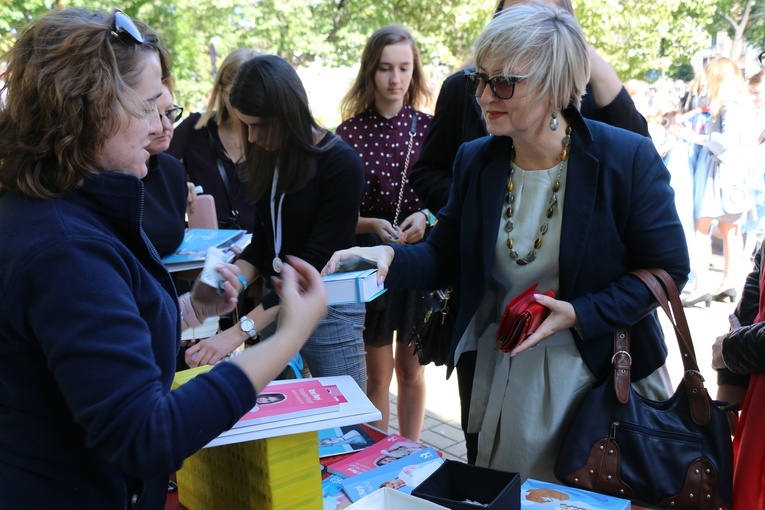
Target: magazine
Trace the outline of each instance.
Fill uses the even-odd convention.
[[[378,467],[372,470],[342,480],[341,484],[343,489],[350,499],[355,502],[381,488],[386,487],[408,494],[441,466],[444,462],[435,449],[430,447]]]
[[[340,406],[335,400],[325,389],[321,382],[315,379],[304,379],[296,382],[286,383],[272,383],[268,385],[258,394],[256,406],[242,417],[232,428],[238,428],[255,424],[271,422],[305,416],[310,416],[337,411]]]
[[[251,236],[243,230],[209,229],[192,229],[187,230],[181,244],[175,252],[162,258],[163,263],[170,271],[175,271],[203,267],[208,247],[214,247],[226,251],[226,249],[236,244],[242,248],[248,244]],[[234,258],[233,252],[227,251],[229,260]]]
[[[318,431],[319,445],[319,457],[321,458],[329,456],[338,455],[362,450],[374,444],[374,439],[359,425],[350,425],[352,426],[336,427]]]
[[[392,434],[365,449],[328,466],[328,472],[345,477],[352,476],[366,472],[426,448],[421,444],[396,434]]]
[[[331,475],[323,480],[322,483],[323,510],[338,510],[342,508],[345,508],[350,505],[350,501],[348,497],[342,489],[341,484],[343,479],[335,475]]]
[[[532,510],[565,510],[569,509],[584,510],[629,510],[632,503],[628,500],[605,495],[593,492],[528,478],[521,486],[521,508]]]

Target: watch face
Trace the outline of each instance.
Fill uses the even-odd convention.
[[[257,336],[254,325],[254,321],[248,317],[243,317],[240,321],[240,327],[242,331],[246,333],[251,337]]]

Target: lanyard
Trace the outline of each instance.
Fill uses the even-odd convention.
[[[275,256],[272,262],[272,267],[277,274],[281,272],[282,262],[279,256],[280,255],[282,240],[282,208],[285,195],[284,193],[280,195],[277,209],[275,212],[276,190],[278,179],[278,165],[274,171],[271,194],[270,207],[272,228],[274,237],[274,244]]]

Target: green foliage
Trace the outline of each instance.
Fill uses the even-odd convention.
[[[654,70],[666,76],[672,66],[688,64],[692,55],[707,46],[709,34],[703,29],[713,21],[715,6],[708,0],[655,0],[648,2],[641,0],[590,0],[586,2],[578,2],[575,6],[577,17],[591,43],[614,67],[623,80],[631,78],[646,79],[649,71]]]
[[[389,23],[401,23],[410,28],[419,44],[428,73],[436,84],[446,75],[470,59],[472,42],[489,20],[496,4],[495,0],[468,2],[461,0],[444,0],[436,4],[419,0],[254,0],[247,2],[228,0],[130,0],[120,5],[127,13],[144,21],[157,30],[172,53],[177,84],[176,100],[192,111],[203,109],[211,86],[214,68],[209,49],[214,45],[218,65],[229,51],[239,47],[250,47],[262,52],[279,54],[296,66],[304,67],[316,63],[329,67],[351,66],[357,63],[367,37],[376,29]],[[645,78],[651,69],[666,75],[689,63],[692,55],[709,44],[707,30],[718,30],[723,23],[715,11],[734,13],[745,0],[575,0],[576,14],[590,42],[615,68],[622,79]],[[49,9],[75,5],[71,0],[0,0],[0,51],[6,50],[15,38],[19,27]],[[755,6],[745,35],[755,44],[765,43],[765,7]],[[102,0],[80,0],[76,5],[90,9],[109,10],[115,4]],[[330,83],[333,88],[345,90],[349,83]]]

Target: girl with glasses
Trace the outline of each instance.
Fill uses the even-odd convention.
[[[364,166],[366,190],[356,231],[358,245],[373,246],[383,243],[414,244],[424,239],[429,217],[408,182],[408,174],[418,157],[423,140],[430,126],[431,116],[415,109],[431,99],[422,68],[419,51],[409,31],[401,25],[391,25],[378,30],[370,36],[365,47],[356,79],[341,103],[342,121],[336,133],[360,154]],[[388,291],[367,305],[364,334],[367,356],[367,394],[382,414],[382,420],[371,423],[387,432],[390,413],[389,387],[395,369],[398,388],[398,420],[400,434],[418,442],[425,413],[425,390],[424,369],[414,351],[413,331],[418,308],[422,307],[422,294],[407,290]],[[394,333],[396,337],[395,356],[393,346]]]
[[[300,260],[289,260],[281,274],[282,318],[274,339],[186,383],[182,391],[171,391],[181,330],[180,304],[171,280],[141,227],[148,146],[161,129],[157,103],[162,94],[162,77],[168,75],[165,52],[153,30],[121,13],[94,13],[79,9],[57,9],[31,22],[2,60],[0,116],[0,421],[0,495],[2,508],[113,509],[155,509],[164,507],[169,476],[187,458],[232,425],[255,405],[257,394],[294,355],[325,310],[326,296],[317,271]],[[225,297],[204,284],[197,284],[182,318],[185,322],[230,311],[236,305],[236,266],[220,265]]]

